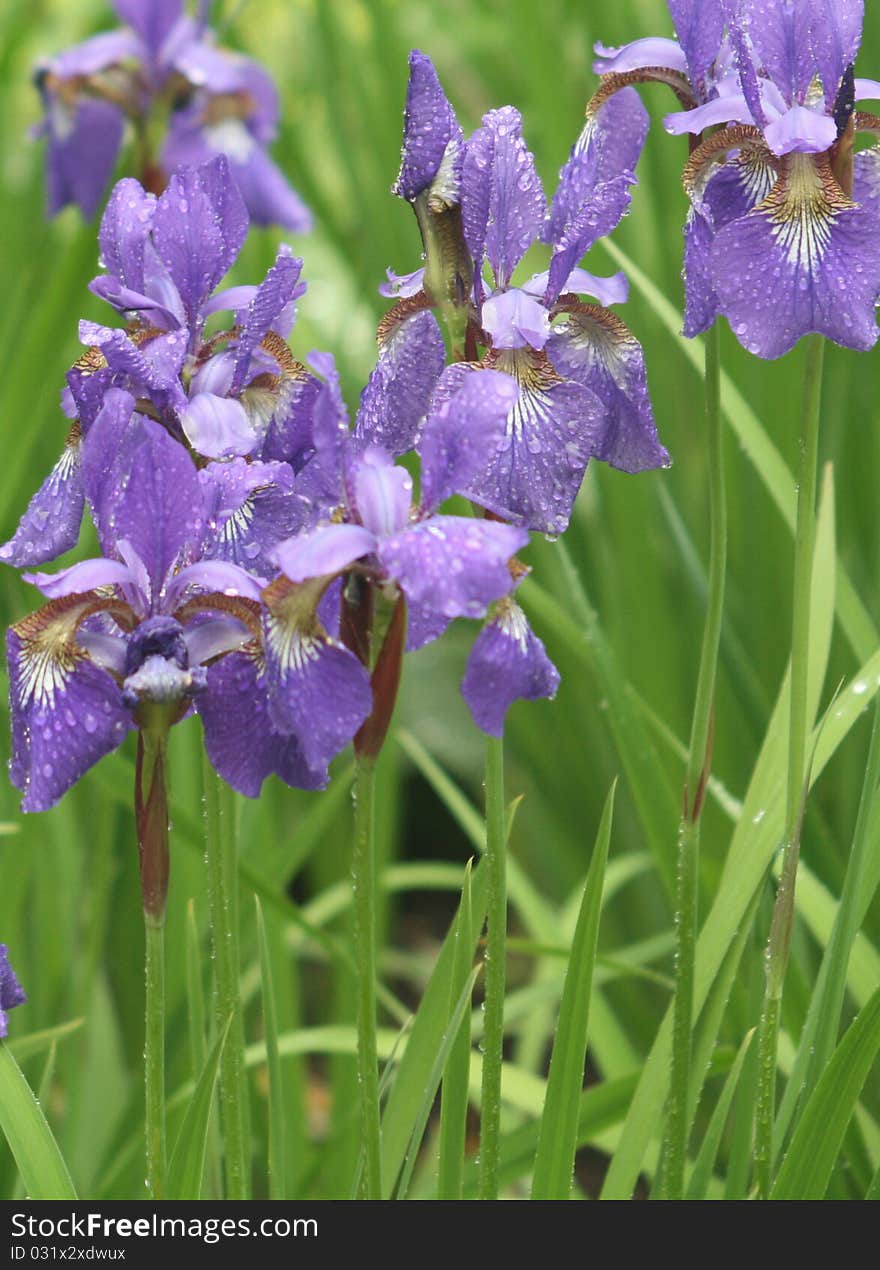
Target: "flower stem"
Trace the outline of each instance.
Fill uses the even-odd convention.
[[[727,546],[727,517],[723,455],[723,434],[720,407],[720,332],[716,323],[707,334],[705,346],[705,393],[710,519],[710,539],[707,608],[696,693],[679,833],[676,908],[676,989],[674,1001],[672,1055],[663,1186],[660,1191],[669,1199],[683,1198],[685,1161],[690,1124],[689,1098],[692,1052],[693,1001],[698,912],[700,821],[706,785],[710,775],[715,691],[724,602]]]
[[[230,1020],[229,1032],[220,1058],[219,1085],[225,1159],[227,1199],[248,1199],[250,1194],[250,1165],[248,1149],[248,1088],[244,1058],[244,1025],[239,989],[240,967],[238,909],[236,812],[234,794],[216,774],[205,756],[206,860],[215,972],[214,993],[215,1017],[218,1034],[222,1034]]]
[[[479,1198],[498,1199],[499,1141],[506,968],[507,903],[506,888],[506,847],[503,742],[501,738],[487,737],[485,777],[486,795],[486,865],[488,872],[487,936],[485,960],[485,1002],[480,1137]]]
[[[355,794],[355,832],[352,869],[355,902],[356,946],[359,971],[357,1031],[358,1070],[361,1106],[364,1153],[363,1189],[365,1199],[380,1199],[382,1195],[380,1118],[378,1076],[376,997],[375,812],[375,760],[360,754],[357,759]]]
[[[787,968],[794,909],[795,890],[805,799],[811,587],[815,533],[815,511],[818,471],[818,445],[825,338],[813,334],[808,338],[795,547],[790,682],[790,710],[786,810],[782,867],[765,956],[765,991],[758,1041],[759,1069],[755,1132],[755,1164],[759,1196],[766,1198],[769,1193],[773,1160],[772,1136],[775,1112],[777,1052],[782,993]]]
[[[145,933],[145,1044],[144,1051],[146,1160],[147,1186],[152,1200],[165,1199],[166,1144],[164,1055],[165,1001],[164,918],[169,872],[169,839],[166,758],[167,728],[158,721],[154,726],[142,726],[138,733],[134,800]]]
[[[147,1184],[152,1200],[165,1200],[165,1181],[166,1159],[164,1052],[165,984],[164,933],[164,919],[144,911],[145,939],[145,983],[146,991],[144,1059],[145,1063],[146,1141]]]

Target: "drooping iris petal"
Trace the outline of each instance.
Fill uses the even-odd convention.
[[[444,341],[433,313],[423,310],[397,324],[380,344],[378,360],[363,391],[355,423],[355,436],[364,442],[380,445],[394,457],[411,450],[416,442],[420,425],[428,409],[433,392],[446,360]]]
[[[80,98],[70,107],[46,94],[48,152],[47,161],[48,213],[53,216],[69,203],[77,204],[85,218],[91,218],[97,210],[113,171],[123,136],[124,117],[120,109],[111,103],[93,98]]]
[[[307,764],[313,769],[322,769],[349,743],[372,709],[372,694],[368,671],[349,650],[329,639],[318,626],[314,615],[312,587],[306,582],[304,592],[288,582],[279,594],[267,591],[267,605],[264,621],[264,646],[267,666],[266,679],[269,695],[269,715],[276,730],[297,737]]]
[[[235,183],[229,179],[229,164],[223,155],[197,169],[181,168],[171,178],[165,191],[159,199],[154,216],[153,239],[157,251],[182,299],[191,325],[197,321],[201,304],[206,300],[237,257],[247,232],[248,215]]]
[[[519,392],[515,379],[498,371],[484,370],[479,373],[462,373],[453,365],[441,377],[430,413],[426,421],[419,446],[421,461],[421,504],[423,511],[431,512],[450,496],[468,489],[497,449],[505,432],[507,419],[515,404]]]
[[[230,392],[237,394],[243,386],[250,365],[251,355],[272,328],[283,311],[306,291],[305,284],[300,282],[303,260],[294,257],[289,247],[282,245],[273,264],[248,306],[236,345],[234,370]]]
[[[411,202],[423,191],[432,185],[446,157],[452,167],[452,182],[456,181],[462,135],[453,110],[444,93],[430,58],[416,49],[410,53],[401,166],[393,192]]]
[[[604,420],[596,441],[595,457],[621,470],[632,473],[669,465],[669,455],[658,439],[647,383],[644,354],[639,342],[615,315],[597,306],[580,306],[567,315],[564,323],[555,327],[547,352],[551,362],[559,373],[592,391],[605,408]]]
[[[526,348],[493,356],[491,366],[515,377],[520,393],[508,417],[505,433],[494,455],[465,491],[476,503],[517,524],[552,535],[565,531],[588,461],[602,439],[605,409],[595,394],[580,384],[562,379],[545,355]],[[458,373],[480,373],[462,368]]]
[[[205,492],[207,521],[213,527],[204,558],[229,560],[261,577],[271,577],[275,571],[270,555],[278,544],[296,533],[301,525],[303,514],[301,503],[293,496],[293,472],[286,463],[249,463],[240,458],[224,463],[212,463],[199,472],[199,479]]]
[[[46,810],[55,804],[86,770],[121,743],[132,723],[122,704],[121,690],[112,676],[92,663],[76,645],[75,634],[79,620],[94,602],[89,598],[73,597],[56,601],[12,627],[7,634],[7,660],[10,682],[10,706],[13,744],[9,777],[22,794],[22,809],[27,812]]]
[[[297,735],[277,732],[270,717],[265,669],[257,651],[241,651],[225,656],[207,669],[207,688],[197,699],[196,708],[203,721],[207,754],[215,769],[223,779],[242,795],[258,798],[265,778],[275,774],[292,787],[314,790],[325,787],[328,777],[326,767],[310,767],[306,761]]]
[[[310,579],[337,574],[358,559],[373,552],[376,546],[375,534],[361,525],[349,524],[334,524],[321,526],[307,533],[299,535],[280,545],[274,553],[277,565],[291,582],[302,582]]]
[[[61,455],[49,475],[32,498],[12,538],[0,547],[0,560],[17,567],[31,567],[53,560],[76,545],[79,535],[84,503],[81,460],[82,440],[80,429],[73,428]]]
[[[6,944],[0,944],[0,1038],[4,1038],[8,1031],[8,1025],[7,1012],[12,1009],[26,1002],[27,998],[8,959],[8,950]]]
[[[498,614],[486,624],[478,637],[470,654],[462,684],[462,693],[476,724],[489,735],[502,737],[507,710],[518,699],[533,700],[555,696],[560,680],[559,672],[549,659],[542,641],[533,633],[522,611],[514,601],[507,601],[500,604]]]
[[[483,126],[467,143],[463,173],[462,214],[465,237],[479,271],[485,252],[492,266],[497,287],[503,289],[508,286],[514,269],[533,242],[541,236],[546,208],[545,196],[531,155],[521,134],[521,116],[513,107],[507,106],[484,115]]]
[[[378,447],[370,446],[354,460],[349,478],[353,496],[353,506],[362,525],[378,538],[397,533],[406,526],[412,502],[412,479],[406,469],[395,465],[388,453]]]
[[[208,392],[200,392],[189,401],[180,418],[181,427],[193,448],[200,454],[215,459],[249,454],[256,448],[257,437],[249,422],[244,408],[240,402],[233,398],[220,397]]]
[[[684,333],[689,339],[708,330],[718,313],[718,298],[714,287],[711,252],[715,236],[725,225],[749,212],[769,194],[777,178],[776,170],[769,162],[769,157],[756,149],[741,152],[738,158],[725,164],[712,174],[700,198],[699,206],[691,207],[685,226],[685,243],[684,272],[686,293]]]
[[[507,562],[528,542],[528,532],[499,522],[452,516],[436,515],[378,543],[377,554],[386,576],[396,581],[405,595],[411,612],[420,610],[446,618],[483,616],[489,603],[512,590],[513,582]]]
[[[125,177],[115,185],[102,218],[99,236],[101,266],[110,274],[115,276],[127,288],[136,292],[143,292],[145,284],[144,267],[145,245],[151,229],[156,207],[155,195],[146,193],[138,181]]]
[[[775,358],[787,352],[804,335],[813,331],[849,348],[869,350],[877,341],[876,303],[880,290],[880,237],[876,206],[852,206],[832,177],[826,160],[804,155],[791,155],[773,192],[756,209],[729,224],[717,235],[712,251],[713,277],[722,311],[743,346],[760,357]]]
[[[118,538],[129,542],[146,568],[154,600],[158,597],[172,566],[185,564],[199,556],[205,530],[204,501],[195,465],[186,450],[159,425],[144,417],[140,423],[143,435],[132,456],[130,478],[115,500],[111,514],[113,527]]]

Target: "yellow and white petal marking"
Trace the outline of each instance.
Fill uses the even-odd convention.
[[[756,209],[770,220],[775,244],[782,249],[789,264],[800,273],[816,274],[830,243],[834,224],[840,213],[857,206],[843,191],[833,176],[828,155],[819,155],[794,153],[784,158],[780,177],[770,194]]]
[[[517,644],[524,656],[527,652],[527,643],[529,628],[525,614],[518,604],[509,597],[504,597],[497,605],[495,620],[498,626],[505,636]]]
[[[78,662],[88,659],[88,654],[76,644],[76,632],[85,618],[94,613],[122,607],[116,600],[97,600],[93,594],[79,594],[54,600],[12,627],[21,644],[18,665],[19,674],[17,688],[18,706],[24,711],[32,706],[51,709],[54,705],[56,695],[62,693]]]
[[[554,311],[565,314],[565,321],[554,327],[554,332],[566,336],[582,355],[586,366],[597,365],[606,372],[618,387],[625,391],[629,388],[629,368],[631,355],[638,351],[638,341],[626,325],[610,310],[600,305],[580,303],[575,297],[562,296]]]
[[[267,613],[264,624],[266,651],[271,653],[282,673],[300,673],[309,663],[317,660],[323,647],[330,642],[317,617],[317,605],[334,577],[330,575],[295,584],[282,576],[269,585],[263,593]]]
[[[540,436],[552,419],[553,405],[548,390],[562,381],[562,377],[556,372],[543,352],[527,347],[513,349],[500,349],[492,351],[484,358],[483,365],[503,372],[515,378],[520,389],[519,396],[507,417],[506,439],[520,442],[524,438]]]

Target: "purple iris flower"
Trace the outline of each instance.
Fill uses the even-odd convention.
[[[411,476],[375,438],[382,437],[396,450],[411,427],[410,418],[399,419],[396,431],[391,417],[399,402],[378,368],[363,394],[354,432],[347,428],[330,361],[325,359],[327,423],[315,454],[297,483],[316,511],[312,528],[276,548],[276,559],[283,575],[266,590],[265,643],[270,683],[276,686],[274,722],[280,729],[290,729],[289,702],[307,701],[313,728],[333,726],[341,703],[350,698],[354,673],[341,661],[338,649],[316,640],[317,606],[336,578],[366,578],[390,600],[405,597],[408,615],[407,647],[413,650],[438,637],[455,617],[483,617],[489,605],[511,591],[515,583],[510,560],[529,540],[524,530],[494,521],[439,513],[440,504],[469,483],[488,449],[497,444],[518,388],[508,376],[492,372],[476,377],[429,412],[420,424],[421,498],[415,504]],[[378,398],[384,385],[384,407]]]
[[[880,83],[854,78],[853,63],[861,40],[864,0],[805,0],[795,6],[782,0],[724,0],[729,39],[737,57],[738,85],[707,106],[669,118],[669,130],[699,132],[706,124],[721,122],[731,125],[708,138],[693,154],[685,175],[695,214],[703,223],[700,259],[692,262],[714,291],[718,307],[745,348],[761,357],[774,358],[786,353],[803,336],[813,331],[851,349],[866,350],[877,342],[876,306],[880,290],[880,209],[877,202],[878,168],[877,149],[852,156],[855,132],[880,133],[880,120],[854,111],[856,100],[880,96]]]
[[[497,602],[493,615],[478,637],[470,654],[462,686],[462,693],[478,726],[490,735],[502,737],[507,709],[518,699],[532,700],[555,697],[560,681],[559,672],[549,659],[542,641],[532,631],[520,606],[509,596]]]
[[[248,567],[265,568],[263,553],[285,502],[289,511],[280,538],[296,530],[292,492],[293,472],[311,452],[311,410],[320,385],[292,356],[284,338],[295,322],[297,302],[304,292],[300,261],[283,245],[260,286],[237,286],[213,293],[239,253],[248,225],[247,214],[223,155],[196,169],[181,169],[158,199],[129,177],[116,185],[102,220],[99,239],[104,273],[92,282],[91,290],[129,320],[126,330],[83,321],[79,333],[89,349],[69,374],[65,405],[75,421],[61,458],[31,502],[13,538],[0,549],[0,558],[16,566],[32,566],[55,558],[76,544],[84,502],[82,466],[92,424],[110,387],[125,388],[172,435],[203,457],[214,459],[250,458],[204,478],[224,488],[218,515],[226,514],[229,557]],[[232,329],[206,334],[207,320],[224,311],[234,314]],[[270,526],[260,524],[268,510]]]
[[[411,201],[422,199],[457,210],[467,254],[473,290],[459,301],[471,307],[470,359],[451,369],[442,392],[460,388],[466,377],[489,368],[514,376],[521,390],[508,418],[505,435],[466,491],[476,503],[510,522],[555,535],[565,529],[590,456],[632,472],[668,464],[669,456],[658,440],[648,395],[642,347],[607,306],[627,299],[627,282],[622,274],[600,279],[578,266],[597,239],[611,232],[627,209],[634,177],[631,169],[644,140],[647,117],[636,95],[621,93],[610,107],[589,119],[562,172],[554,199],[548,208],[532,156],[522,138],[520,114],[510,106],[486,114],[482,127],[465,142],[429,58],[411,54],[402,164],[397,189]],[[421,301],[427,305],[439,289],[427,274],[396,275],[390,270],[382,293],[402,299],[396,312],[410,314]],[[513,275],[529,248],[540,241],[551,248],[549,268],[517,286]],[[416,331],[403,327],[399,340],[415,345]],[[599,304],[582,303],[578,296],[595,296]],[[491,285],[483,276],[487,261],[492,270]],[[478,362],[479,342],[486,350]]]
[[[27,998],[9,962],[7,945],[0,943],[0,1038],[4,1038],[8,1031],[8,1023],[7,1012],[12,1009],[26,1002]]]
[[[605,77],[596,98],[603,100],[622,83],[664,78],[676,91],[684,110],[666,117],[669,132],[698,134],[715,125],[724,125],[695,149],[684,176],[692,204],[685,231],[686,336],[706,331],[719,314],[726,316],[742,345],[760,357],[775,358],[788,351],[805,334],[816,331],[850,348],[867,349],[877,340],[875,307],[880,287],[877,149],[852,155],[853,131],[880,132],[878,120],[853,110],[857,100],[878,98],[880,83],[854,77],[853,64],[861,38],[864,0],[669,0],[679,42],[649,39],[602,53],[596,68]]]
[[[91,38],[39,66],[36,77],[46,111],[39,132],[48,139],[47,165],[50,215],[72,202],[89,218],[96,211],[115,166],[128,120],[142,136],[151,120],[170,112],[169,127],[160,162],[166,175],[179,166],[199,164],[223,153],[254,224],[278,224],[298,233],[311,228],[310,214],[267,153],[276,134],[279,112],[278,95],[269,75],[253,60],[217,46],[207,26],[208,4],[201,0],[195,19],[185,13],[183,0],[113,0],[124,28]],[[151,171],[151,183],[162,189],[163,174]]]
[[[50,602],[9,629],[7,640],[13,744],[10,771],[26,812],[50,808],[89,767],[120,744],[132,726],[171,726],[197,704],[204,718],[208,753],[221,775],[244,793],[256,793],[263,778],[274,771],[289,783],[314,788],[324,783],[327,773],[306,755],[296,734],[263,728],[270,686],[256,678],[247,704],[226,678],[213,673],[218,658],[243,648],[260,667],[260,602],[264,580],[205,548],[218,531],[204,484],[188,452],[155,421],[137,412],[131,395],[111,388],[90,432],[91,445],[82,458],[84,487],[103,554],[54,574],[26,575]],[[231,717],[239,730],[240,749],[236,752],[227,735]],[[263,736],[259,752],[250,744],[254,731]]]

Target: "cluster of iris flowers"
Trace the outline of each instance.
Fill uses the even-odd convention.
[[[855,107],[880,87],[853,74],[863,17],[862,0],[669,0],[677,37],[597,49],[600,84],[549,201],[513,106],[491,110],[466,138],[427,55],[411,53],[401,165],[394,192],[413,206],[423,240],[424,267],[389,277],[379,290],[394,302],[379,326],[377,359],[351,424],[330,354],[314,352],[302,363],[287,344],[305,288],[302,261],[285,245],[259,285],[221,287],[253,221],[304,229],[309,217],[265,151],[278,119],[274,89],[259,66],[215,46],[202,6],[192,19],[177,0],[116,0],[125,27],[68,51],[41,68],[51,211],[75,201],[87,215],[98,206],[129,122],[143,142],[158,115],[168,129],[160,155],[142,154],[141,182],[127,177],[114,186],[99,228],[101,273],[90,285],[116,317],[79,324],[84,353],[69,372],[61,406],[71,422],[65,448],[0,557],[26,574],[48,603],[12,627],[7,641],[14,748],[10,771],[28,812],[46,809],[134,728],[149,746],[194,710],[201,717],[207,754],[217,773],[238,792],[256,798],[269,775],[306,790],[325,786],[330,761],[353,740],[359,757],[375,758],[392,714],[402,655],[441,637],[454,618],[482,621],[461,687],[477,726],[499,738],[512,702],[554,695],[560,677],[515,599],[530,533],[563,534],[591,457],[632,473],[670,464],[653,420],[642,347],[615,311],[628,295],[626,276],[596,277],[581,266],[587,251],[626,214],[649,119],[633,86],[655,80],[672,87],[680,108],[665,120],[669,132],[693,137],[683,181],[692,201],[685,230],[685,334],[701,335],[722,315],[748,351],[773,359],[811,333],[863,351],[876,343],[880,266],[880,149],[855,149],[858,134],[880,134],[880,120]],[[35,570],[76,546],[87,507],[102,554],[52,574]],[[546,269],[522,278],[522,260],[536,242],[546,248]],[[23,999],[2,952],[2,1009]],[[443,509],[454,495],[470,500],[471,515]]]

